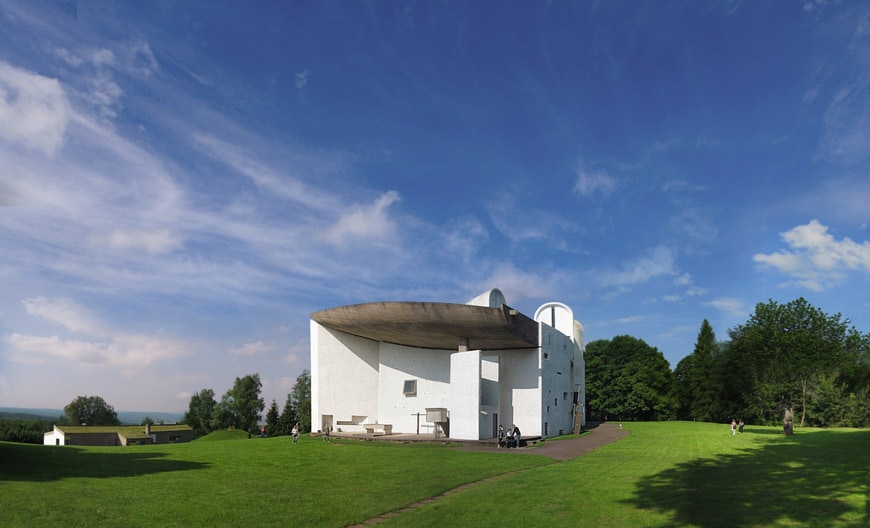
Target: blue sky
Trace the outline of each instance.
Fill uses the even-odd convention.
[[[99,395],[118,410],[183,411],[192,393],[207,387],[222,395],[242,374],[260,373],[266,400],[283,402],[300,372],[309,366],[308,313],[331,306],[382,300],[464,302],[493,286],[502,289],[509,304],[529,315],[547,300],[571,305],[589,341],[628,333],[660,349],[673,366],[692,350],[701,322],[707,317],[720,339],[749,316],[756,303],[804,297],[827,313],[841,313],[863,332],[870,330],[870,3],[857,1],[695,2],[51,2],[10,0],[0,10],[0,406],[61,408],[79,395]]]

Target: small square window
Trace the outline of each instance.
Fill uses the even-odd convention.
[[[416,396],[417,390],[417,380],[404,380],[403,392],[405,396]]]

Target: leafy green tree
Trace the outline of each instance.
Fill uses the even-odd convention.
[[[300,425],[300,432],[308,432],[312,431],[311,401],[311,381],[309,371],[306,369],[297,377],[296,382],[289,397],[292,401],[292,405],[295,410],[298,421]]]
[[[821,375],[813,396],[808,403],[811,424],[826,427],[853,427],[862,428],[870,426],[870,387],[864,386],[854,390],[846,382],[840,381],[841,375],[837,372],[830,375]]]
[[[708,422],[715,421],[720,407],[719,396],[720,378],[716,363],[717,346],[714,332],[708,320],[704,319],[700,329],[692,356],[692,368],[690,372],[691,413],[696,420]]]
[[[108,404],[100,396],[79,396],[64,408],[64,422],[72,424],[85,424],[95,426],[116,425],[120,425],[120,421],[113,407]]]
[[[266,434],[270,437],[279,436],[280,433],[279,428],[279,422],[280,416],[276,400],[274,398],[266,415]]]
[[[263,385],[258,374],[249,374],[241,378],[237,377],[232,388],[227,391],[215,408],[212,418],[212,424],[213,430],[230,428],[230,427],[250,432],[256,430],[262,412],[265,408],[264,400],[259,396]]]
[[[764,416],[772,408],[781,412],[784,434],[793,434],[795,405],[800,406],[800,426],[805,423],[808,401],[821,375],[830,374],[860,353],[851,349],[861,344],[863,338],[840,314],[828,315],[811,305],[802,297],[783,305],[772,300],[757,304],[747,323],[730,330],[732,352],[737,362],[745,365],[744,373],[749,377],[746,385],[749,401],[757,406]]]
[[[45,420],[37,419],[22,420],[18,419],[0,419],[0,441],[39,444],[43,444],[44,433],[52,430],[52,426],[51,422]]]
[[[223,395],[220,402],[216,403],[210,425],[211,430],[214,431],[232,428],[238,428],[240,421],[235,411],[234,400],[233,396],[228,392]],[[250,427],[247,431],[253,431]]]
[[[673,379],[669,364],[660,351],[641,340],[630,336],[617,336],[610,341],[599,340],[588,344],[585,353],[587,380],[587,402],[593,420],[627,419],[634,420],[660,420],[672,417],[676,407]]]
[[[195,437],[203,436],[208,434],[213,430],[212,425],[213,416],[217,405],[213,389],[204,389],[193,394],[190,399],[188,411],[184,415],[182,422],[190,426],[194,431]]]
[[[589,410],[589,418],[594,421],[608,420],[620,414],[623,410],[615,383],[620,367],[618,358],[608,358],[609,340],[596,340],[587,344],[584,354],[586,373],[586,404]]]
[[[154,421],[150,416],[146,416],[141,422],[140,425],[154,425],[155,422]]]

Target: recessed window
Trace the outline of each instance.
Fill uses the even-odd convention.
[[[413,380],[408,380],[404,381],[403,392],[405,396],[416,396],[417,392],[417,379]]]

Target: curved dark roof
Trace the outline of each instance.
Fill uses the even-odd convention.
[[[538,323],[506,305],[496,308],[463,304],[423,302],[374,302],[326,309],[310,314],[311,319],[328,328],[374,340],[421,348],[457,350],[461,339],[468,339],[468,349],[499,350],[534,347],[538,346]]]

